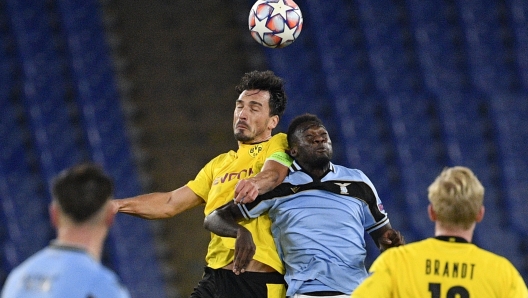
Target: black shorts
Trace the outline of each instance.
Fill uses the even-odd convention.
[[[230,270],[222,269],[213,269],[205,266],[203,278],[194,290],[190,297],[193,298],[284,298],[286,291],[286,284],[282,274],[275,272],[271,273],[247,272],[236,275]]]

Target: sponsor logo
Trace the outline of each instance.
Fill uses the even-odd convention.
[[[224,183],[235,179],[238,180],[243,179],[249,177],[253,175],[253,170],[254,169],[250,168],[249,169],[245,169],[239,172],[227,173],[220,177],[216,177],[213,182],[213,185],[216,185],[220,183]]]
[[[297,193],[299,191],[300,187],[292,187],[291,189],[293,193]]]

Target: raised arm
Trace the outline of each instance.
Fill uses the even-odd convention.
[[[215,210],[205,217],[204,223],[204,227],[208,230],[222,237],[227,237],[236,238],[235,247],[233,266],[233,272],[238,275],[238,274],[243,273],[255,254],[256,247],[251,234],[248,230],[236,221],[243,220],[243,216],[238,206],[232,201]]]
[[[387,224],[380,228],[376,230],[371,232],[370,235],[379,248],[381,252],[382,252],[391,247],[399,246],[405,244],[404,238],[399,231],[392,229],[390,223]]]
[[[271,190],[280,184],[284,179],[288,173],[288,167],[274,160],[266,160],[260,172],[253,177],[241,180],[235,188],[235,197],[234,199],[235,203],[246,203],[253,202],[259,194],[263,194]]]
[[[183,186],[171,192],[158,192],[140,195],[139,196],[123,199],[116,199],[112,201],[113,207],[115,213],[119,212],[135,216],[146,219],[160,219],[169,218],[184,211],[192,208],[204,203],[203,199],[197,195],[187,186]]]

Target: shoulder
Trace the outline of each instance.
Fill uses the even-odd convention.
[[[236,158],[236,154],[235,151],[231,150],[230,151],[220,154],[210,160],[204,167],[204,168],[211,167],[215,167],[232,161]]]
[[[269,139],[268,144],[271,146],[280,146],[286,148],[288,148],[287,138],[286,134],[282,133],[278,133],[274,135]]]
[[[278,133],[274,135],[273,135],[271,139],[269,140],[285,141],[287,140],[287,135],[284,133]]]
[[[358,169],[345,167],[345,166],[334,164],[332,164],[337,175],[350,180],[361,182],[370,182],[369,178],[364,174],[364,172]]]
[[[97,292],[101,295],[107,295],[111,293],[113,294],[112,297],[129,297],[128,291],[124,285],[121,282],[116,273],[107,268],[100,264],[96,270],[92,272],[91,285],[91,292],[92,290],[97,297]]]

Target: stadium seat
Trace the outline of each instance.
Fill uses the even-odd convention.
[[[513,33],[514,53],[515,56],[514,63],[517,67],[517,74],[523,90],[528,90],[528,49],[525,44],[528,44],[528,28],[526,25],[528,21],[528,4],[522,0],[506,1],[507,9],[508,7],[506,15],[511,25],[511,29]]]
[[[500,8],[501,4],[497,2],[492,2],[480,0],[457,1],[459,9],[462,27],[464,32],[469,68],[471,72],[472,81],[475,87],[489,94],[496,92],[503,92],[511,89],[514,85],[514,80],[515,70],[507,60],[511,59],[508,54],[514,49],[506,48],[512,44],[506,41],[509,28],[505,22],[500,21],[507,18],[501,14],[506,10]]]

